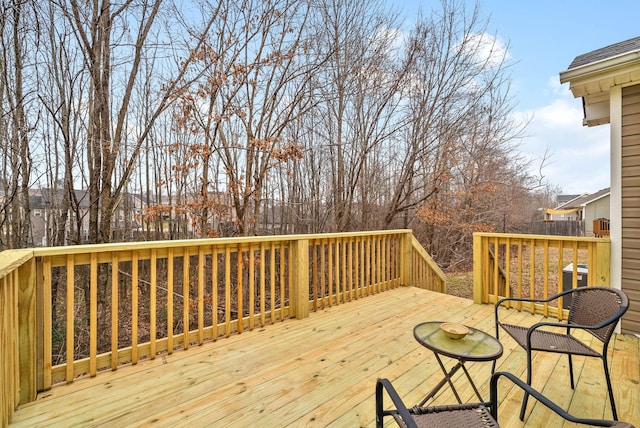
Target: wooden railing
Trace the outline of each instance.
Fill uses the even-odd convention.
[[[374,232],[215,239],[76,246],[2,252],[0,260],[0,376],[2,411],[5,425],[16,405],[33,400],[37,392],[49,389],[56,382],[71,382],[79,375],[95,376],[103,369],[114,370],[123,363],[135,364],[140,360],[223,337],[287,318],[305,318],[312,311],[347,302],[402,285],[409,285],[444,292],[444,275],[408,230]]]
[[[446,285],[445,280],[446,276],[441,269],[415,237],[412,234],[411,239],[412,276],[411,274],[412,282],[411,284],[419,288],[422,288],[442,293],[446,293]]]
[[[493,303],[503,297],[547,298],[566,289],[587,285],[610,285],[610,240],[605,238],[565,237],[557,236],[474,233],[474,302],[479,303]],[[560,300],[557,304],[532,305],[515,305],[519,309],[563,319],[566,315],[566,311],[557,309],[564,306]]]

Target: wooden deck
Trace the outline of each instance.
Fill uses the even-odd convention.
[[[320,311],[303,320],[291,320],[259,328],[203,345],[98,375],[94,378],[81,378],[68,385],[57,386],[16,411],[10,426],[92,426],[127,427],[133,426],[306,427],[322,426],[353,427],[374,425],[374,388],[377,377],[389,377],[408,404],[414,404],[441,379],[441,372],[431,352],[417,344],[412,335],[413,325],[426,320],[445,320],[459,322],[493,333],[493,306],[474,305],[473,301],[413,288],[400,288]],[[533,386],[578,416],[611,417],[601,365],[598,359],[576,358],[574,364],[577,380],[575,393],[569,386],[567,359],[553,354],[536,354]],[[620,418],[637,424],[640,420],[639,340],[634,336],[616,335],[612,340],[612,377]],[[524,424],[517,419],[522,394],[511,389],[511,385],[500,382],[499,423],[505,427],[563,427],[560,419],[531,399]],[[497,367],[525,377],[525,353],[510,339],[502,337],[505,351]],[[483,395],[487,397],[491,363],[475,363],[468,366]],[[510,311],[511,322],[533,323],[541,317]],[[458,377],[456,385],[464,400],[473,401],[473,391]],[[447,386],[436,398],[436,403],[454,403],[455,399]]]

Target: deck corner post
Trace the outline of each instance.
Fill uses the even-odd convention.
[[[309,243],[308,239],[298,239],[291,242],[291,249],[293,253],[292,262],[293,260],[292,278],[290,291],[291,295],[291,313],[297,319],[309,318]]]
[[[474,233],[473,236],[473,299],[475,304],[482,304],[483,302],[483,269],[483,260],[484,258],[482,241],[483,239],[481,233]]]
[[[595,275],[593,276],[594,284],[592,285],[600,285],[611,286],[611,277],[610,273],[611,257],[611,241],[608,239],[596,242],[596,249],[595,260],[596,268]]]
[[[33,257],[18,268],[18,321],[19,341],[18,345],[19,359],[20,401],[23,404],[35,400],[37,392],[36,369],[37,360],[36,349],[36,325],[37,321],[36,310],[36,262]]]
[[[409,230],[402,235],[402,245],[400,257],[401,257],[401,284],[404,286],[414,286],[413,270],[412,263],[412,242],[413,234],[412,230]]]

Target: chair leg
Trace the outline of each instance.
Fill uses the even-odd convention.
[[[570,354],[566,354],[568,355],[569,369],[570,375],[570,379],[571,389],[575,389],[574,384],[574,377],[572,363],[572,355]]]
[[[376,428],[382,428],[384,423],[383,420],[383,386],[382,382],[378,381],[376,385],[376,390],[375,394],[376,398]]]
[[[492,364],[492,368],[491,372],[492,376],[495,372],[497,360],[493,360]],[[495,337],[498,342],[499,340],[499,326],[497,322],[496,323],[496,333]],[[497,319],[497,312],[496,314],[496,321]]]
[[[527,348],[527,384],[531,387],[532,379],[532,363],[531,350]],[[521,408],[520,416],[520,420],[524,422],[524,418],[526,410],[529,394],[526,390],[524,393],[523,400]]]
[[[611,403],[613,419],[618,420],[617,412],[615,404],[614,397],[612,389],[612,386],[609,373],[607,359],[605,354],[602,359],[603,359],[604,370],[610,401]]]

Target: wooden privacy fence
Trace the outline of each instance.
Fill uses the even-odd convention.
[[[402,285],[409,285],[444,292],[444,275],[408,229],[376,232],[213,239],[74,246],[3,252],[5,259],[0,258],[0,365],[3,415],[10,415],[17,404],[34,400],[37,391],[47,390],[57,382],[70,382],[82,373],[93,376],[105,369],[115,370],[118,366],[190,346],[289,318],[305,318],[312,311],[347,302]]]
[[[474,233],[474,302],[479,303],[494,303],[502,297],[511,297],[544,299],[564,290],[589,285],[610,285],[610,240],[606,238],[598,238],[482,233]],[[567,312],[557,309],[562,308],[563,302],[551,305],[517,304],[518,309],[563,319]]]

